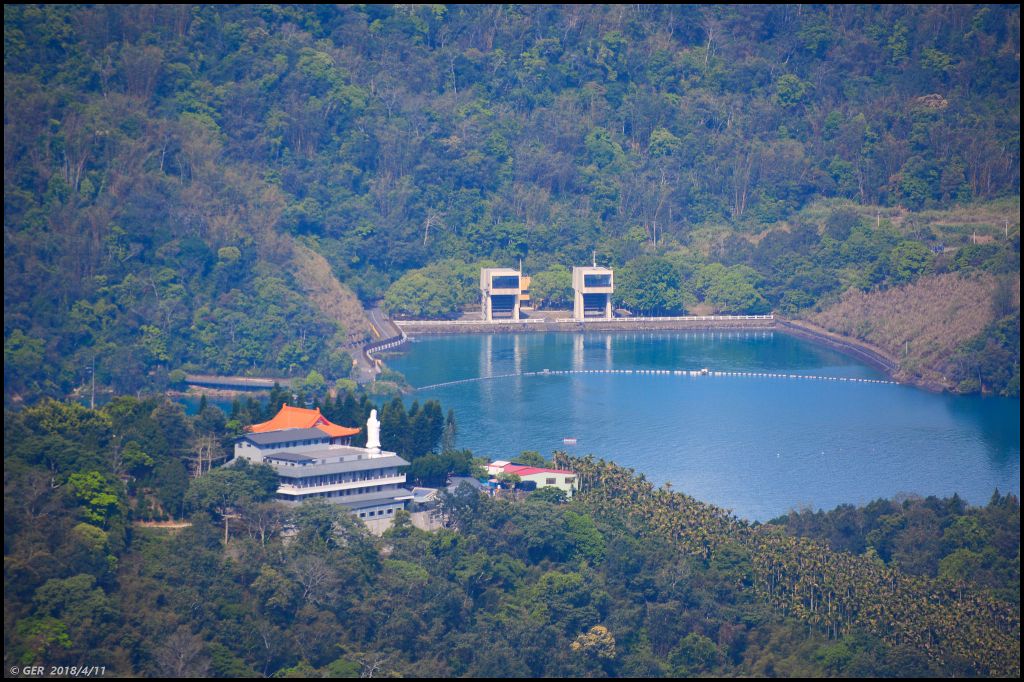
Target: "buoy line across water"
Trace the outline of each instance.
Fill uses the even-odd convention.
[[[576,375],[647,375],[693,377],[733,377],[807,380],[852,383],[893,385],[898,382],[886,380],[812,375],[772,372],[743,372],[710,370],[705,368],[697,370],[616,369],[572,370],[546,370],[527,372],[520,372],[463,379],[437,383],[418,387],[413,390],[420,391],[476,382],[519,377],[542,377]]]

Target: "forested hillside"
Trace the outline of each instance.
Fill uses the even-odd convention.
[[[979,230],[1001,255],[991,268],[1019,270],[1019,8],[1015,6],[456,6],[432,5],[273,6],[19,6],[5,6],[5,397],[63,395],[91,378],[120,392],[164,385],[173,369],[300,376],[315,368],[331,380],[348,374],[346,351],[362,339],[361,321],[334,320],[304,287],[301,243],[326,258],[336,278],[365,302],[379,300],[402,274],[436,263],[523,262],[557,303],[566,266],[598,258],[622,269],[623,305],[640,312],[797,310],[831,300],[848,287],[885,288],[957,262],[934,257],[933,250],[959,250]],[[965,221],[944,232],[913,212],[961,205],[995,207],[990,222]],[[639,297],[637,282],[656,282],[657,299]],[[449,315],[459,300],[429,307]]]
[[[265,404],[237,403],[229,415],[209,405],[192,417],[168,399],[122,397],[97,410],[50,401],[5,414],[4,666],[103,665],[107,676],[329,677],[434,676],[500,677],[615,676],[1014,676],[1019,673],[1019,503],[1015,497],[995,495],[985,508],[971,508],[957,498],[874,502],[866,507],[790,515],[774,525],[749,525],[724,511],[604,462],[555,454],[559,464],[577,470],[584,490],[570,502],[550,488],[516,501],[484,497],[468,487],[456,489],[438,508],[445,528],[429,533],[413,528],[402,514],[384,538],[375,538],[342,505],[274,503],[275,476],[261,465],[222,467],[192,479],[187,464],[199,448],[223,444],[244,425],[270,417],[281,394]],[[438,457],[468,460],[468,453],[453,452],[453,418],[432,401],[407,414],[399,401],[380,408],[383,444],[408,455],[426,478]],[[324,414],[343,423],[358,423],[374,404],[348,393],[321,405]],[[175,528],[145,526],[137,522],[169,515],[180,521]]]

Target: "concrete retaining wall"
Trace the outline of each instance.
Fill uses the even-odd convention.
[[[892,375],[899,371],[899,363],[881,351],[861,342],[821,330],[803,322],[779,319],[777,329],[782,332],[801,338],[822,344],[863,361]]]
[[[771,316],[694,316],[667,318],[617,318],[610,320],[591,319],[582,322],[576,321],[533,319],[516,322],[504,321],[486,322],[450,321],[436,321],[394,322],[408,334],[417,335],[504,333],[525,333],[548,332],[667,331],[736,330],[761,330],[775,328],[775,319]]]

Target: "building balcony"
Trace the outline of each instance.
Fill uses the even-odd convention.
[[[406,476],[403,474],[380,478],[314,485],[280,484],[278,488],[278,493],[301,496],[306,495],[376,486],[403,485],[406,481]]]

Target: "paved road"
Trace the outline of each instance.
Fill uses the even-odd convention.
[[[371,328],[375,336],[374,341],[401,335],[402,331],[390,321],[380,308],[376,307],[367,311],[367,316],[371,324]],[[356,360],[357,370],[357,382],[362,383],[373,381],[380,370],[376,363],[370,364],[361,348],[357,354]]]
[[[368,316],[374,329],[378,334],[377,339],[388,338],[401,335],[401,331],[391,322],[379,307],[374,307],[368,311]]]

